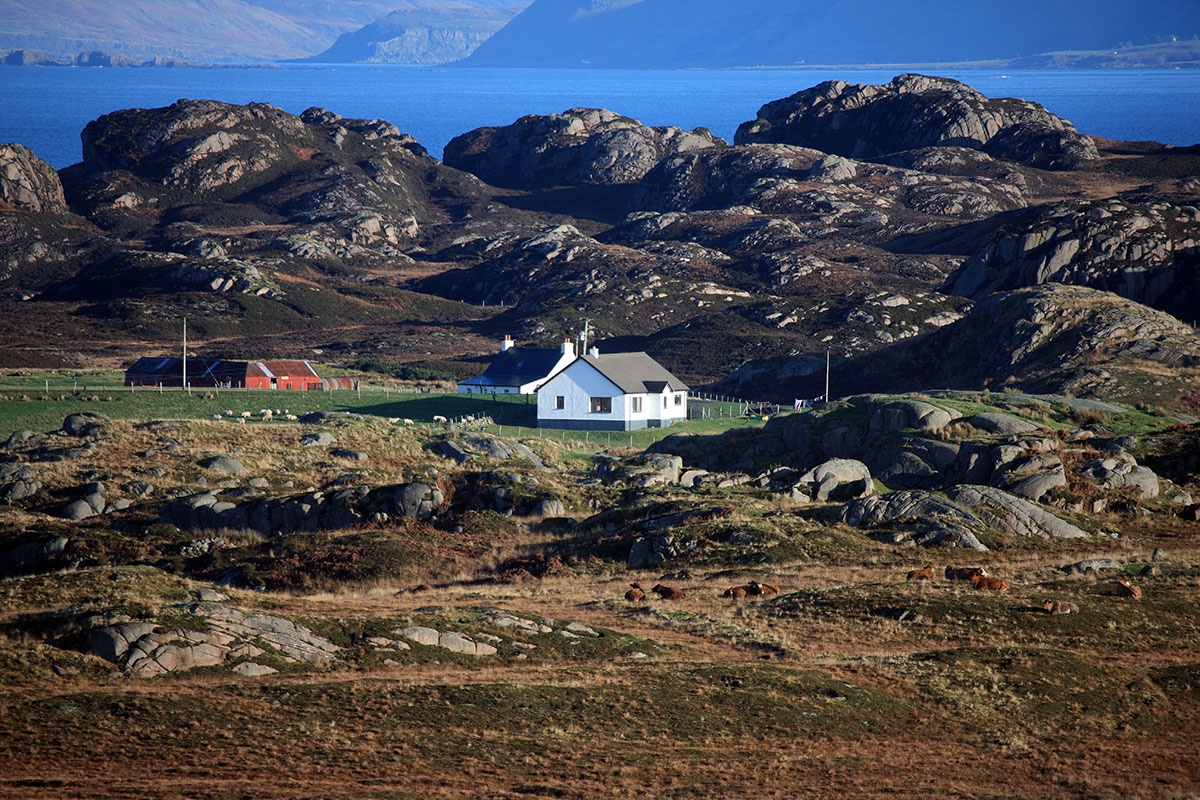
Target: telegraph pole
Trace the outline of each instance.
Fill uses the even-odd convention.
[[[186,333],[186,315],[183,319],[183,327],[182,378],[182,388],[186,390],[187,388],[187,369],[186,362],[187,356]]]
[[[824,402],[829,403],[829,350],[830,349],[826,348],[826,393],[824,393]]]

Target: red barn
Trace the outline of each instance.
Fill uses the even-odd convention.
[[[187,358],[187,384],[194,387],[304,390],[353,389],[358,386],[355,378],[321,378],[307,360],[233,361]],[[125,372],[125,386],[150,386],[181,387],[183,383],[183,361],[179,358],[160,358],[142,357]]]

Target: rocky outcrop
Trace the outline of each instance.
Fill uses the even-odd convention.
[[[1115,292],[1136,302],[1177,313],[1191,313],[1200,303],[1200,210],[1195,206],[1179,206],[1163,203],[1136,205],[1114,199],[1089,203],[1058,205],[1043,209],[1031,219],[999,229],[940,287],[942,292],[976,298],[1000,291],[1052,282],[1079,285]]]
[[[985,523],[1010,535],[1031,537],[1072,539],[1084,538],[1088,535],[1077,527],[1060,519],[1039,506],[995,488],[972,485],[963,485],[948,489],[947,495],[951,501],[971,510]]]
[[[327,492],[315,491],[303,495],[271,498],[238,504],[222,497],[215,491],[203,492],[172,500],[162,508],[161,519],[187,531],[232,529],[237,530],[250,529],[265,534],[344,529],[371,521],[379,523],[393,516],[428,520],[446,499],[438,487],[416,482],[374,488],[356,487]]]
[[[509,126],[477,129],[454,138],[446,146],[443,159],[445,164],[474,174],[492,184],[514,188],[536,188],[558,185],[594,184],[607,185],[636,182],[664,157],[707,147],[724,146],[725,142],[703,128],[687,131],[672,127],[648,127],[635,120],[604,109],[573,108],[560,114],[524,116]]]
[[[866,465],[859,461],[851,459],[839,458],[826,461],[804,473],[799,479],[799,483],[811,487],[811,497],[819,502],[824,502],[839,495],[854,497],[868,496],[875,493],[870,471]]]
[[[984,529],[977,518],[963,507],[940,496],[921,490],[908,490],[885,495],[871,496],[855,500],[844,507],[840,515],[841,521],[852,526],[870,528],[887,528],[877,536],[890,543],[929,546],[947,542],[958,547],[980,551],[988,550],[976,537]]]
[[[1052,169],[1070,168],[1099,157],[1095,144],[1089,137],[1078,134],[1070,123],[1051,114],[1036,103],[1013,99],[990,99],[966,85],[950,79],[905,74],[884,85],[851,85],[841,81],[827,81],[795,95],[763,105],[756,119],[739,126],[735,144],[770,142],[794,144],[854,158],[874,158],[905,150],[938,145],[975,148],[996,157]]]
[[[672,211],[727,208],[742,204],[765,212],[814,215],[825,223],[886,225],[890,214],[911,210],[930,215],[978,219],[1026,206],[1028,179],[1012,170],[991,177],[968,170],[965,177],[912,168],[903,168],[852,160],[795,144],[761,143],[724,149],[709,148],[664,158],[640,183],[630,205],[637,210]]]
[[[66,207],[62,185],[56,171],[27,148],[18,143],[0,144],[0,210],[7,206],[16,210],[51,213],[66,212]]]

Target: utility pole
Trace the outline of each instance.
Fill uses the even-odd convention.
[[[183,327],[182,378],[182,386],[186,391],[187,385],[187,368],[186,363],[187,355],[186,332],[186,315],[183,319]]]
[[[828,403],[830,399],[829,395],[830,387],[829,389],[830,375],[830,350],[827,348],[826,376],[825,374],[825,389],[823,399],[824,403]]]
[[[589,332],[590,318],[579,318],[583,323],[583,328],[579,336],[578,350],[576,354],[579,358],[587,354],[587,343]]]

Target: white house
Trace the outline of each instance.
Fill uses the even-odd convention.
[[[515,347],[512,338],[507,335],[502,344],[501,352],[480,376],[458,383],[458,393],[469,394],[533,394],[539,384],[571,362],[575,357],[574,347],[569,340],[556,349]]]
[[[687,418],[687,386],[643,352],[600,355],[594,348],[588,354],[575,359],[554,374],[537,388],[539,427],[579,430],[632,430],[650,427],[665,427]]]

